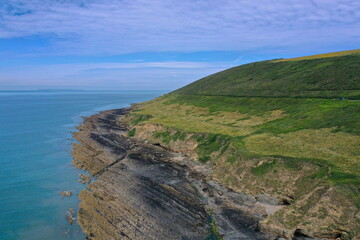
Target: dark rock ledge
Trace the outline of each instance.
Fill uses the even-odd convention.
[[[205,166],[190,160],[178,153],[171,152],[160,147],[124,137],[128,128],[117,119],[132,110],[131,109],[108,110],[85,119],[74,136],[77,141],[73,147],[74,165],[89,172],[96,179],[80,193],[80,206],[78,214],[78,221],[88,239],[102,239],[106,240],[117,239],[160,239],[164,240],[187,239],[218,239],[219,235],[223,239],[277,239],[277,237],[264,234],[259,231],[259,221],[265,218],[276,206],[259,202],[253,197],[240,193],[236,193],[212,181],[209,176],[211,169]]]

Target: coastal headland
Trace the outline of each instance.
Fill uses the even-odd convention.
[[[218,239],[266,239],[273,237],[260,232],[258,222],[281,206],[274,204],[274,200],[265,196],[260,202],[251,196],[241,193],[237,193],[213,181],[210,176],[211,169],[207,166],[193,161],[180,153],[173,152],[156,145],[126,137],[127,126],[121,122],[121,118],[131,109],[108,110],[85,119],[74,136],[78,143],[74,143],[74,164],[78,167],[89,172],[96,180],[80,193],[80,206],[78,216],[78,222],[89,239]]]
[[[303,239],[354,240],[360,238],[360,147],[359,115],[360,111],[360,50],[355,50],[291,59],[270,60],[242,65],[206,77],[175,91],[146,102],[136,104],[129,108],[105,111],[85,119],[74,136],[78,143],[74,144],[74,164],[96,178],[80,195],[81,202],[78,221],[89,239]]]

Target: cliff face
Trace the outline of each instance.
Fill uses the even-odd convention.
[[[116,120],[129,111],[129,109],[106,111],[94,116],[87,118],[74,135],[78,142],[74,144],[74,164],[78,167],[88,171],[97,179],[80,193],[80,208],[77,220],[89,239],[218,239],[221,235],[222,239],[275,239],[276,235],[267,235],[260,232],[260,221],[280,207],[270,198],[264,195],[260,201],[243,193],[237,193],[222,186],[211,179],[211,168],[200,163],[191,160],[179,153],[171,152],[161,147],[138,140],[125,137],[126,126]]]
[[[272,196],[272,198],[267,197],[268,206],[271,213],[261,220],[259,224],[260,229],[270,235],[280,236],[289,239],[299,236],[304,236],[322,239],[357,239],[359,226],[360,213],[358,208],[349,196],[350,189],[346,186],[336,185],[329,185],[317,174],[322,171],[321,166],[308,161],[297,161],[297,159],[287,159],[276,157],[267,157],[261,156],[251,159],[237,159],[235,163],[228,160],[231,156],[241,155],[230,145],[224,150],[220,149],[211,153],[213,160],[208,176],[225,186],[229,187],[237,192],[242,192],[255,197],[258,201],[262,201],[264,196]],[[185,133],[178,130],[163,126],[162,124],[140,123],[133,126],[130,132],[133,138],[144,140],[160,145],[173,151],[180,152],[194,160],[199,160],[199,151],[201,155],[201,141],[210,137],[203,133]],[[128,115],[128,122],[131,123],[131,116]],[[212,144],[205,140],[207,145]],[[223,141],[221,145],[227,145]]]
[[[207,215],[201,201],[194,188],[186,181],[185,172],[182,168],[171,165],[164,160],[172,157],[165,151],[156,147],[140,145],[120,135],[126,129],[122,126],[116,126],[115,121],[116,116],[125,112],[120,110],[100,114],[87,119],[78,132],[74,135],[80,144],[74,144],[74,162],[77,166],[89,171],[97,180],[88,186],[88,189],[81,192],[80,197],[81,201],[78,220],[89,239],[180,239],[184,237],[192,239],[202,239],[207,235],[208,229],[206,222]]]

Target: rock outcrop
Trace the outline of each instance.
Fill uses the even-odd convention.
[[[81,172],[79,175],[80,179],[77,181],[83,184],[89,184],[91,181],[91,177],[83,174]]]
[[[74,164],[78,167],[89,172],[95,179],[87,188],[80,193],[80,209],[78,213],[78,222],[89,239],[221,239],[276,239],[277,236],[271,236],[260,232],[259,222],[281,207],[270,198],[261,195],[260,200],[244,193],[237,193],[215,182],[210,176],[211,168],[198,162],[193,161],[179,153],[172,152],[158,146],[134,139],[130,139],[125,136],[127,129],[126,125],[117,120],[131,109],[122,109],[105,111],[85,119],[74,136],[78,142],[73,145]]]
[[[62,191],[64,192],[60,192],[60,196],[65,197],[71,197],[72,196],[72,192],[70,191]]]

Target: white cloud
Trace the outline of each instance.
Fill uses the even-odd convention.
[[[62,0],[5,0],[0,6],[0,38],[7,38],[33,36],[45,36],[54,40],[52,47],[42,50],[55,54],[118,54],[130,52],[151,51],[190,51],[213,50],[241,50],[258,47],[309,44],[320,45],[325,42],[335,44],[350,38],[359,37],[360,19],[359,20],[360,0],[259,0],[255,1],[239,0],[211,0],[207,1],[193,0],[178,1],[174,0],[108,0],[104,1]]]
[[[32,87],[36,86],[49,87],[97,89],[172,89],[182,86],[204,76],[214,73],[232,66],[224,63],[211,64],[202,62],[140,62],[138,63],[107,63],[85,64],[64,64],[42,65],[33,65],[10,67],[0,70],[0,89],[10,89],[19,86],[23,86]]]
[[[264,55],[271,56],[326,52],[330,50],[344,50],[352,48],[359,48],[360,36],[360,0],[354,0],[175,0],[0,0],[0,44],[7,39],[11,48],[0,48],[0,60],[5,62],[9,59],[10,64],[4,64],[0,72],[0,89],[16,87],[51,86],[90,88],[99,89],[109,87],[120,89],[124,88],[173,89],[207,75],[249,60],[262,60]],[[102,57],[106,55],[120,55],[125,53],[178,51],[182,52],[217,51],[238,51],[246,53],[234,58],[234,62],[223,63],[190,62],[182,61],[158,60],[154,54],[154,63],[141,60],[129,63],[49,64],[46,57],[41,60],[42,65],[28,65],[32,60],[49,55],[81,56]],[[24,48],[16,49],[16,44],[11,45],[14,38],[20,38],[28,45]],[[215,55],[209,60],[205,57],[203,61],[214,61]]]

